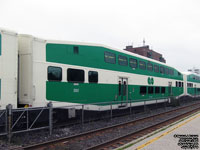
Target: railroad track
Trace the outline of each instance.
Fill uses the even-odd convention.
[[[147,117],[138,119],[131,121],[126,122],[103,128],[90,131],[75,135],[50,141],[33,145],[22,147],[20,149],[30,150],[33,149],[44,149],[48,148],[65,147],[70,147],[70,145],[74,145],[78,144],[82,145],[77,149],[88,149],[86,150],[102,149],[106,148],[107,149],[113,149],[121,146],[131,141],[149,133],[178,120],[187,116],[199,110],[200,110],[200,102],[196,103],[188,106],[180,107],[176,109],[164,112],[159,114],[153,115],[151,115]],[[128,129],[126,128],[130,129],[127,133],[120,134],[120,136],[115,136],[110,138],[106,140],[102,139],[102,141],[100,143],[92,145],[92,141],[90,145],[83,145],[84,141],[92,139],[98,136],[99,137],[103,136],[102,138],[107,134],[113,134],[113,132],[117,132],[118,130],[122,131]],[[134,127],[134,130],[131,129]]]

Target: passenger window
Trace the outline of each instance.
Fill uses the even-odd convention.
[[[142,94],[142,95],[147,93],[147,89],[146,86],[141,86],[140,89],[140,94]]]
[[[62,68],[58,67],[49,66],[48,69],[48,81],[61,81],[62,79]]]
[[[146,70],[146,63],[143,61],[139,61],[139,68],[143,70]]]
[[[108,52],[104,52],[104,58],[105,62],[113,64],[117,63],[116,62],[116,55],[114,53]]]
[[[148,94],[153,94],[154,90],[153,91],[153,87],[148,87]]]
[[[153,64],[149,63],[147,63],[147,70],[149,71],[153,71]]]
[[[137,68],[138,64],[137,66],[137,60],[132,58],[129,59],[129,64],[131,68]]]
[[[180,83],[182,82],[179,82],[179,86],[180,88],[182,84]]]
[[[172,75],[174,75],[174,70],[172,68]]]
[[[176,87],[178,87],[178,82],[176,80]]]
[[[164,94],[165,94],[165,87],[161,87],[161,93]]]
[[[84,82],[84,70],[75,69],[71,69],[71,68],[67,70],[67,80],[70,82]]]
[[[169,73],[169,69],[167,68],[165,68],[165,74],[168,75]]]
[[[160,93],[160,87],[155,87],[155,93],[158,94]]]
[[[166,73],[164,71],[164,67],[160,66],[160,73],[162,74]]]
[[[128,65],[128,61],[126,56],[123,56],[119,55],[118,58],[118,64],[123,66],[127,66]]]
[[[158,74],[159,70],[159,66],[158,65],[154,65],[154,72],[157,72]]]
[[[98,72],[94,71],[89,71],[88,74],[89,83],[98,83]]]

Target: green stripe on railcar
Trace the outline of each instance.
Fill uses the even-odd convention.
[[[127,100],[121,100],[121,97],[118,96],[118,84],[109,84],[81,83],[77,84],[66,82],[51,82],[47,81],[46,84],[47,89],[46,96],[47,100],[51,100],[58,101],[76,103],[86,104],[91,103],[105,102],[116,101],[123,101],[125,102]],[[161,92],[157,94],[148,94],[148,85],[147,88],[147,93],[145,94],[140,94],[140,87],[142,86],[136,85],[128,85],[128,100],[139,100],[144,99],[149,100],[159,98],[157,99],[164,98],[168,98],[170,94],[168,90],[169,87],[165,87],[165,92],[163,95]],[[177,96],[183,93],[183,88],[179,87],[173,87],[172,90],[172,96]],[[154,89],[155,91],[155,86]]]

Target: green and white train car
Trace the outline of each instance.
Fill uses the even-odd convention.
[[[144,104],[143,100],[146,100],[146,104],[167,101],[172,97],[178,98],[184,95],[183,75],[175,69],[163,63],[135,54],[122,50],[115,49],[104,45],[84,43],[60,41],[56,41],[39,39],[29,35],[19,35],[19,94],[20,104],[27,105],[35,107],[40,106],[46,106],[47,102],[52,102],[54,106],[61,106],[77,104],[86,104],[106,102],[116,102],[113,108],[124,106],[131,100],[134,101],[131,106]],[[101,105],[95,105],[87,105],[86,109],[99,110],[103,110],[108,108],[107,104]]]
[[[0,109],[5,109],[6,105],[11,104],[13,105],[13,108],[17,108],[17,67],[18,61],[17,57],[18,49],[17,33],[3,29],[0,29]]]
[[[188,75],[187,76],[187,83],[186,81],[187,87],[187,95],[191,97],[199,97],[200,95],[200,76],[197,74],[189,72],[188,72],[184,74]]]

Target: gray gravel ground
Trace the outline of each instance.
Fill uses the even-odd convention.
[[[119,117],[111,119],[96,121],[97,122],[92,122],[82,125],[81,124],[63,128],[55,129],[54,128],[52,136],[49,135],[49,131],[47,130],[36,131],[27,133],[22,133],[14,135],[13,135],[11,144],[6,143],[6,137],[1,137],[0,140],[0,150],[3,150],[10,149],[16,146],[21,146],[26,145],[43,142],[46,141],[55,139],[68,136],[77,134],[91,130],[92,130],[112,125],[120,123],[127,121],[136,119],[149,116],[150,115],[163,112],[165,109],[162,108],[148,112],[126,116]],[[121,130],[117,130],[111,134],[105,134],[103,137],[101,136],[90,139],[86,141],[79,141],[75,143],[72,145],[66,146],[65,149],[75,150],[84,149],[85,146],[91,146],[92,144],[96,144],[102,141],[107,140],[113,137],[116,137],[123,134],[127,134],[128,132],[136,130],[147,124],[143,124],[139,126],[129,127],[126,129]],[[174,107],[167,107],[166,110],[169,110],[174,109]]]

